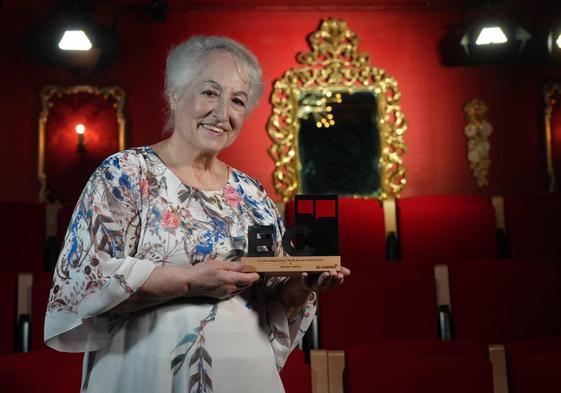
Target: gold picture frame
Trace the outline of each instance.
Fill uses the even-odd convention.
[[[380,178],[380,189],[373,195],[381,200],[398,197],[406,183],[406,171],[402,158],[406,148],[403,137],[408,125],[400,106],[401,93],[396,80],[382,69],[369,65],[369,54],[358,51],[358,35],[348,29],[346,21],[330,18],[323,21],[318,30],[309,36],[309,43],[312,51],[298,54],[297,59],[303,66],[287,70],[280,79],[276,80],[271,97],[272,113],[268,121],[267,131],[274,144],[268,150],[275,163],[273,175],[273,185],[284,203],[292,198],[301,188],[300,172],[302,168],[299,158],[298,137],[300,119],[298,114],[303,112],[298,100],[303,93],[310,92],[315,95],[320,92],[329,97],[338,92],[345,92],[351,94],[358,92],[368,92],[375,95],[380,152],[378,166]],[[319,107],[308,109],[322,122],[327,122],[325,113],[321,113],[326,100]]]
[[[125,146],[125,119],[124,115],[125,93],[120,87],[115,86],[103,87],[99,87],[88,85],[78,85],[67,87],[48,85],[43,88],[40,93],[41,107],[38,124],[39,133],[38,138],[38,179],[40,184],[39,201],[43,203],[54,202],[49,199],[49,193],[46,170],[45,171],[46,161],[47,122],[49,115],[55,104],[53,99],[75,94],[90,94],[101,97],[108,101],[112,99],[112,106],[115,112],[118,136],[118,146],[119,150],[124,150]]]

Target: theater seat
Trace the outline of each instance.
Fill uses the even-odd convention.
[[[510,257],[519,257],[549,259],[561,259],[561,197],[558,193],[528,196],[510,196],[504,198],[506,224],[509,242]]]
[[[455,339],[489,344],[502,343],[530,338],[561,335],[561,262],[524,259],[500,260],[488,260],[472,261],[449,265],[452,314]]]
[[[17,288],[17,274],[13,272],[0,271],[0,299],[2,299],[2,307],[0,307],[0,320],[2,321],[0,324],[0,355],[14,352],[14,346],[16,323]]]
[[[44,327],[44,319],[53,277],[53,273],[49,272],[42,272],[33,274],[32,297],[31,333],[31,351],[49,348],[43,343]]]
[[[344,197],[339,197],[339,251],[343,265],[357,272],[372,263],[385,260],[386,256],[386,236],[384,216],[384,211],[381,202],[376,199],[364,199]],[[294,201],[289,201],[286,206],[285,213],[285,221],[288,227],[294,224]]]
[[[0,377],[2,392],[19,393],[41,392],[46,393],[75,393],[80,391],[82,363],[83,353],[63,353],[52,350],[41,350],[37,351],[0,356]]]
[[[417,344],[412,342],[408,347],[407,343],[399,344],[396,352],[392,352],[391,343],[386,345],[382,348],[378,345],[366,346],[351,348],[345,351],[346,373],[346,393],[371,392],[398,393],[452,393],[493,393],[492,364],[487,360],[483,349],[473,344],[464,343],[460,345],[434,341]]]
[[[319,301],[319,327],[321,349],[343,349],[384,340],[399,339],[437,339],[438,335],[436,298],[434,274],[431,266],[422,264],[405,264],[386,261],[372,265],[367,273],[353,274],[340,286],[321,294]]]
[[[299,349],[295,349],[290,355],[285,365],[281,371],[280,374],[286,393],[311,393],[311,368],[305,361],[305,353]]]
[[[4,223],[0,228],[0,238],[5,246],[2,250],[2,259],[0,262],[0,269],[18,272],[28,272],[43,271],[44,267],[43,258],[46,233],[45,220],[45,207],[37,203],[15,202],[2,202],[0,205],[0,215]]]
[[[559,378],[559,372],[561,369],[561,337],[551,337],[547,338],[537,339],[510,343],[506,345],[506,350],[509,367],[509,379],[510,393],[532,393],[536,392],[545,393],[556,393],[561,391],[561,378]]]
[[[434,264],[484,258],[493,258],[497,256],[495,213],[490,199],[473,195],[442,195],[438,196],[421,196],[405,198],[398,200],[398,225],[402,259],[426,261]]]
[[[62,244],[65,236],[76,205],[76,201],[72,203],[65,204],[58,210],[57,219],[57,237],[59,245],[59,249]]]

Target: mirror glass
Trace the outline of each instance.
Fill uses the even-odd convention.
[[[379,160],[380,156],[380,143],[376,99],[372,92],[350,92],[326,90],[301,93],[299,101],[299,112],[298,153],[301,166],[300,175],[300,188],[304,194],[327,194],[377,196],[380,188]]]

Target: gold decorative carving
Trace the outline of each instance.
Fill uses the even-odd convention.
[[[554,112],[559,109],[561,102],[561,84],[552,82],[546,84],[544,87],[543,92],[545,104],[545,128],[546,150],[547,169],[549,180],[549,191],[554,192],[558,190],[559,186],[556,178],[555,167],[553,162],[554,156],[552,139],[553,135],[552,124],[552,117]]]
[[[406,171],[401,158],[407,149],[402,138],[407,128],[405,117],[400,107],[401,94],[396,80],[381,69],[369,65],[369,54],[358,52],[358,35],[349,29],[345,21],[331,18],[323,21],[319,29],[308,37],[312,52],[298,54],[297,59],[304,66],[287,70],[280,79],[275,81],[271,101],[273,109],[266,128],[273,143],[268,151],[275,162],[273,181],[275,189],[284,202],[292,199],[300,187],[300,174],[301,166],[298,155],[299,113],[307,110],[314,114],[314,108],[299,108],[300,100],[303,94],[321,92],[323,96],[327,97],[336,92],[345,92],[351,94],[358,92],[369,92],[376,97],[378,115],[377,119],[380,137],[380,153],[379,166],[381,182],[381,189],[377,196],[381,199],[398,197],[406,183]],[[318,105],[316,115],[330,120],[326,114],[322,103]]]
[[[54,106],[53,98],[60,98],[66,95],[85,93],[97,95],[107,100],[111,97],[114,101],[112,105],[115,110],[116,119],[118,127],[118,142],[119,150],[125,149],[125,122],[124,113],[125,93],[120,87],[114,86],[101,88],[88,85],[79,85],[68,87],[62,87],[49,85],[43,88],[40,95],[41,99],[41,111],[39,117],[38,165],[38,178],[40,183],[39,202],[49,202],[49,192],[47,184],[47,178],[45,170],[46,144],[46,127],[50,109]]]
[[[477,186],[482,187],[487,186],[489,182],[488,178],[491,165],[491,161],[489,157],[490,149],[490,144],[488,140],[493,130],[492,125],[487,121],[488,104],[481,100],[475,99],[465,103],[464,110],[468,124],[464,128],[465,134],[468,139],[468,159],[470,163],[470,167],[476,180]]]

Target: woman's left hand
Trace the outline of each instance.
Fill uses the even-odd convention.
[[[337,286],[343,283],[345,277],[350,275],[350,270],[344,267],[343,267],[338,271],[333,270],[319,274],[302,273],[299,278],[299,283],[301,288],[310,292],[322,292]]]

